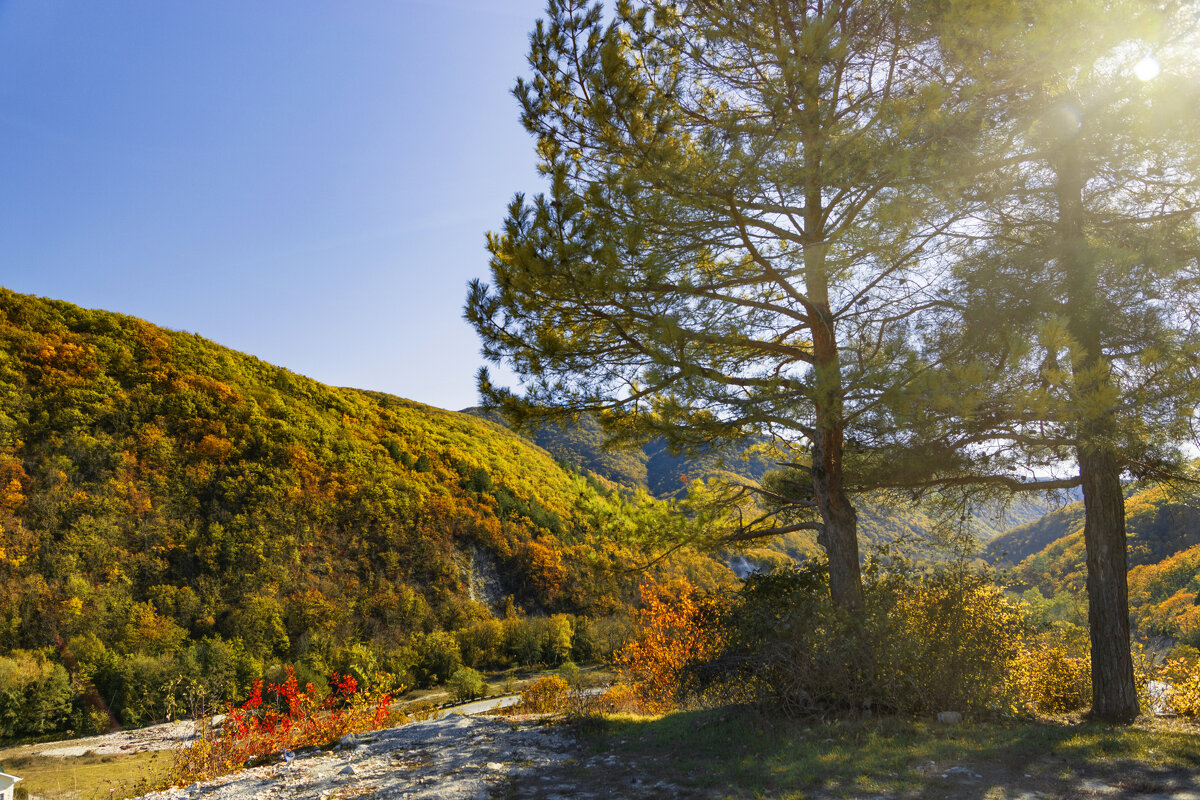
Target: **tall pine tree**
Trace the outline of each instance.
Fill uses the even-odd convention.
[[[532,409],[603,410],[602,420],[616,436],[662,435],[677,445],[768,434],[801,452],[790,463],[808,478],[785,506],[811,515],[742,531],[743,537],[810,528],[829,555],[832,598],[847,608],[862,602],[854,491],[872,488],[857,427],[888,392],[912,378],[912,319],[931,300],[923,271],[951,217],[927,187],[981,124],[959,79],[940,62],[926,3],[882,0],[619,2],[608,24],[599,8],[574,0],[553,0],[531,37],[531,77],[517,83],[524,125],[535,136],[548,191],[530,201],[517,195],[501,232],[489,237],[493,283],[472,285],[465,313],[483,339],[486,356],[513,366],[525,385],[519,395],[492,386],[485,371],[479,376],[483,396],[517,414]]]
[[[973,366],[930,373],[942,390],[971,374],[969,400],[943,414],[926,412],[916,429],[925,441],[951,442],[962,452],[973,452],[980,475],[1003,482],[1012,478],[994,468],[1023,466],[1033,474],[1073,462],[1084,495],[1094,716],[1111,721],[1131,721],[1138,712],[1130,652],[1122,475],[1172,478],[1183,473],[1182,443],[1194,438],[1195,408],[1200,399],[1200,345],[1196,213],[1200,205],[1200,84],[1195,60],[1196,8],[1109,0],[1074,0],[1051,5],[1013,4],[1007,25],[991,25],[991,40],[974,31],[942,37],[945,57],[965,63],[991,99],[991,124],[965,174],[970,185],[957,204],[972,209],[971,221],[955,230],[959,258],[947,301],[952,317],[937,316],[937,359]],[[1154,83],[1142,84],[1152,51],[1166,68]]]

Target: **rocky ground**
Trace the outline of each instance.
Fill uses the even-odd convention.
[[[768,788],[739,785],[733,774],[709,775],[712,762],[674,749],[656,749],[636,732],[603,738],[579,734],[573,726],[538,717],[467,716],[512,700],[499,698],[446,711],[446,716],[387,730],[347,737],[332,749],[308,748],[275,763],[185,787],[147,794],[145,800],[347,800],[351,798],[403,798],[576,800],[759,797],[792,800],[854,797],[887,800],[967,798],[971,800],[1103,800],[1110,797],[1143,800],[1200,800],[1200,773],[1179,767],[1157,768],[1132,760],[1074,764],[1060,756],[1041,758],[1032,753],[1026,763],[991,752],[954,752],[960,761],[913,760],[895,768],[909,776],[904,780],[878,781],[879,790],[865,793],[829,783],[805,772]],[[66,742],[30,746],[41,757],[62,759],[64,764],[83,753],[116,755],[172,748],[193,736],[191,724],[184,722]],[[830,738],[809,744],[831,757],[857,757]],[[737,749],[736,731],[726,731],[735,737],[725,747]]]
[[[697,796],[672,785],[631,780],[617,796],[609,780],[595,781],[591,771],[615,767],[596,757],[593,763],[579,763],[577,744],[566,728],[535,719],[516,720],[452,715],[439,719],[347,738],[331,751],[314,750],[297,753],[291,761],[245,770],[235,775],[144,796],[144,800],[177,800],[197,798],[208,800],[238,800],[304,798],[316,800],[348,800],[352,798],[398,798],[452,800],[518,797],[553,799],[622,798],[667,798]]]
[[[344,739],[333,751],[313,750],[296,754],[292,761],[245,770],[235,775],[147,796],[143,800],[347,800],[351,798],[396,798],[461,800],[523,798],[534,800],[678,800],[686,798],[758,797],[747,787],[730,786],[701,774],[675,772],[649,754],[615,754],[591,751],[569,727],[539,718],[470,717],[456,715]],[[1198,776],[1177,770],[1115,769],[1098,777],[1077,774],[1054,778],[1012,774],[1012,765],[985,763],[927,763],[912,766],[922,779],[920,788],[895,794],[866,794],[816,789],[763,796],[828,800],[847,797],[893,800],[912,797],[987,800],[1105,800],[1111,798],[1135,798],[1139,800],[1200,800]],[[672,774],[678,783],[661,778]]]

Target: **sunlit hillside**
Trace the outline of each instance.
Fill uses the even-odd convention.
[[[201,672],[214,647],[229,648],[240,681],[274,663],[303,661],[318,672],[356,645],[372,648],[371,657],[410,682],[433,678],[428,658],[437,631],[455,631],[504,613],[567,614],[595,619],[623,613],[644,577],[627,566],[645,560],[632,544],[610,536],[625,505],[609,503],[606,490],[560,467],[546,452],[495,423],[376,393],[330,387],[189,334],[159,328],[142,320],[0,290],[0,657],[20,650],[28,663],[79,663],[80,676],[96,679],[110,706],[130,708],[144,683],[166,682],[182,662]],[[685,554],[661,565],[712,585],[731,575],[710,558]]]

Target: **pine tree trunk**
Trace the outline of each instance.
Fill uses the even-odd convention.
[[[830,589],[832,600],[837,606],[848,609],[860,609],[863,601],[861,572],[857,539],[857,514],[841,484],[840,467],[832,466],[829,459],[814,451],[813,482],[824,526],[818,541],[826,550],[829,561]]]
[[[857,537],[857,515],[845,488],[844,460],[845,440],[844,390],[836,330],[829,298],[827,256],[823,190],[825,183],[821,166],[824,141],[819,80],[809,80],[797,88],[803,97],[799,125],[802,131],[805,178],[804,246],[803,250],[808,326],[812,339],[814,392],[813,396],[815,439],[812,444],[812,474],[814,495],[824,526],[817,540],[828,554],[831,598],[837,607],[858,611],[864,603]]]
[[[1093,704],[1093,717],[1112,722],[1131,722],[1139,713],[1131,659],[1127,580],[1127,558],[1123,492],[1120,482],[1121,467],[1110,443],[1116,425],[1112,409],[1105,407],[1101,399],[1109,393],[1112,377],[1103,356],[1101,328],[1102,324],[1097,270],[1084,233],[1083,216],[1084,175],[1077,136],[1064,144],[1056,164],[1060,257],[1067,292],[1068,326],[1074,341],[1071,355],[1076,397],[1080,410],[1076,433],[1076,450],[1084,494],[1086,551]]]
[[[816,306],[815,323],[811,329],[813,333],[814,367],[816,375],[815,417],[816,439],[813,443],[812,474],[814,494],[824,525],[817,542],[826,550],[829,561],[830,590],[832,599],[837,606],[848,609],[859,609],[862,605],[862,582],[857,537],[857,514],[846,491],[844,483],[844,421],[840,364],[828,303]]]
[[[1110,722],[1125,723],[1134,721],[1139,712],[1130,648],[1130,632],[1127,589],[1127,557],[1124,498],[1119,478],[1120,470],[1112,453],[1104,449],[1080,447],[1078,453],[1084,495],[1086,552],[1092,675],[1092,717]]]

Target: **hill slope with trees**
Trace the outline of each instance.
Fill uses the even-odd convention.
[[[142,320],[0,290],[0,656],[73,682],[68,694],[91,682],[122,723],[161,716],[168,702],[166,684],[183,676],[205,683],[209,698],[233,697],[272,664],[299,663],[318,676],[332,666],[368,661],[410,685],[447,677],[442,655],[459,659],[466,650],[444,632],[461,632],[505,613],[559,614],[577,633],[591,620],[622,614],[642,578],[627,568],[644,557],[633,543],[613,540],[628,503],[558,465],[547,453],[495,423],[377,393],[330,387],[189,334],[159,328]],[[712,559],[683,553],[662,567],[710,584],[730,579],[730,572]]]
[[[1197,577],[1200,561],[1200,498],[1194,489],[1172,489],[1159,483],[1127,488],[1125,524],[1129,535],[1129,614],[1140,637],[1168,636],[1193,645],[1200,645],[1200,608],[1195,604],[1200,588]],[[1015,528],[988,544],[987,557],[997,564],[1013,567],[1016,580],[1050,600],[1050,606],[1062,609],[1079,608],[1073,599],[1081,596],[1086,579],[1083,533],[1084,515],[1082,503],[1077,501],[1028,524]]]

